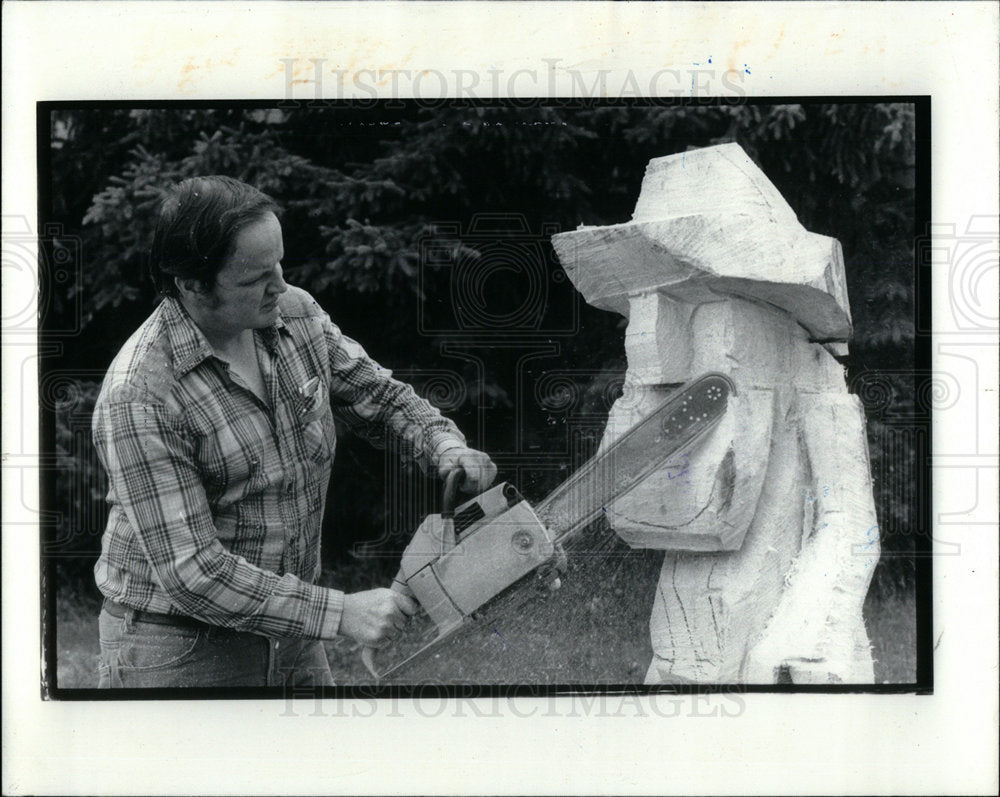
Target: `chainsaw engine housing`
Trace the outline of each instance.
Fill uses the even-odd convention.
[[[552,535],[513,485],[504,482],[456,508],[453,517],[430,515],[420,525],[402,557],[400,575],[421,605],[442,633],[448,631],[506,588],[535,569],[555,560],[557,550]]]

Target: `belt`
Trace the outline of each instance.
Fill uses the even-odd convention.
[[[108,598],[104,598],[103,608],[111,616],[121,619],[125,618],[127,612],[132,611],[132,621],[164,625],[204,629],[213,627],[208,624],[191,617],[182,615],[173,615],[135,610],[131,609]]]

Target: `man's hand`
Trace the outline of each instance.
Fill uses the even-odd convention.
[[[382,647],[398,637],[407,622],[407,618],[417,612],[418,606],[412,599],[401,593],[389,589],[379,588],[345,595],[340,627],[340,634],[352,638],[368,647]]]
[[[452,471],[458,469],[464,471],[464,478],[461,484],[461,489],[466,492],[478,494],[486,490],[493,482],[497,473],[497,468],[488,455],[483,452],[462,446],[448,449],[441,455],[438,465],[438,474],[443,480]]]

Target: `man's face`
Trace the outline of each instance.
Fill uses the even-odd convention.
[[[279,295],[288,290],[283,278],[280,262],[284,254],[280,223],[272,212],[244,227],[237,235],[232,253],[218,273],[214,289],[206,297],[208,306],[203,306],[210,317],[205,319],[214,327],[235,332],[247,329],[264,328],[274,324],[278,316],[277,304]]]

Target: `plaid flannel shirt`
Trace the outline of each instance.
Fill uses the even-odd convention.
[[[122,348],[106,375],[93,418],[94,442],[109,479],[110,515],[94,575],[103,595],[134,609],[194,617],[205,622],[274,637],[332,638],[338,634],[344,593],[315,585],[320,569],[320,532],[336,437],[333,413],[378,445],[395,435],[404,454],[416,458],[424,469],[435,466],[442,452],[465,442],[455,425],[369,358],[359,344],[343,335],[306,292],[291,287],[279,300],[280,318],[274,327],[254,332],[270,407],[237,383],[178,301],[167,297]]]

